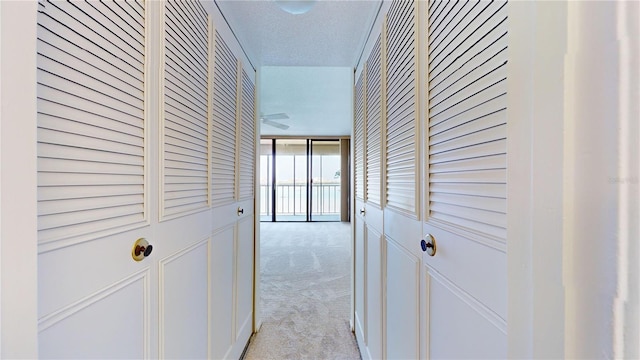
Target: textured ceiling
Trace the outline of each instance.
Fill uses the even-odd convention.
[[[351,135],[351,121],[353,113],[353,69],[349,67],[261,67],[259,86],[260,98],[260,111],[261,115],[285,113],[291,118],[276,122],[290,126],[285,131],[266,124],[261,125],[261,135],[318,136],[338,136]]]
[[[319,0],[308,13],[297,15],[292,15],[280,9],[275,2],[267,0],[250,1],[240,0],[214,0],[221,12],[233,30],[256,69],[262,66],[308,66],[355,67],[363,48],[372,23],[382,2],[381,0]]]

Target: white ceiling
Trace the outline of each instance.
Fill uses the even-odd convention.
[[[290,127],[285,130],[265,124],[261,124],[261,135],[311,136],[347,136],[351,134],[351,127],[353,112],[353,69],[349,67],[262,67],[259,74],[260,110],[261,115],[285,113],[291,118],[275,121]]]
[[[296,15],[290,14],[280,9],[273,0],[214,0],[221,12],[228,22],[255,67],[268,66],[324,66],[355,67],[382,0],[319,0],[308,13]]]

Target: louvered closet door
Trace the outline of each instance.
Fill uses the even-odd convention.
[[[365,221],[364,215],[365,207],[365,162],[366,158],[365,151],[365,137],[366,131],[365,127],[366,101],[365,97],[366,89],[366,65],[357,77],[354,90],[355,98],[355,107],[353,128],[354,164],[355,202],[355,213],[354,217],[355,235],[355,250],[354,254],[355,272],[355,326],[356,336],[362,354],[366,354],[366,314],[365,291],[366,274]]]
[[[418,127],[416,96],[417,79],[416,64],[416,4],[412,1],[395,1],[389,11],[387,34],[388,39],[387,52],[387,95],[386,150],[386,161],[387,165],[386,174],[387,180],[386,199],[387,205],[413,216],[417,216],[419,200],[417,195],[418,137]]]
[[[163,217],[169,217],[186,214],[208,208],[209,200],[209,112],[208,92],[209,66],[209,50],[207,13],[199,3],[189,2],[167,1],[165,7],[164,81],[163,172]]]
[[[248,74],[246,69],[243,69],[241,74],[240,91],[241,91],[240,98],[241,103],[240,114],[240,121],[238,143],[238,158],[239,162],[238,167],[239,182],[238,195],[238,200],[254,199],[254,182],[256,141],[255,124],[255,86]]]
[[[507,3],[503,1],[433,2],[422,16],[428,19],[429,28],[428,51],[428,99],[429,113],[426,146],[429,174],[426,208],[428,214],[423,231],[436,237],[437,253],[432,257],[427,255],[423,257],[426,268],[429,298],[429,328],[439,330],[429,332],[429,349],[431,358],[456,357],[505,358],[507,342],[506,303],[506,119],[507,33]]]
[[[381,206],[382,162],[382,127],[383,113],[382,70],[381,43],[383,39],[379,36],[367,61],[366,102],[367,109],[366,114],[366,153],[367,203]]]
[[[212,116],[211,167],[212,185],[212,216],[209,220],[213,227],[211,250],[214,260],[210,264],[210,298],[211,350],[209,358],[239,358],[253,330],[253,280],[254,238],[254,194],[256,134],[255,101],[255,70],[241,62],[219,32],[214,30],[215,46],[213,67]]]
[[[233,203],[236,198],[235,186],[236,172],[236,131],[237,92],[238,61],[220,34],[216,30],[215,38],[214,75],[212,101],[213,112],[212,133],[212,203],[214,207]]]
[[[366,117],[366,154],[367,196],[364,215],[366,231],[365,271],[366,271],[364,290],[366,297],[366,323],[367,345],[366,356],[375,359],[383,358],[383,310],[382,305],[383,301],[382,286],[383,272],[382,265],[383,261],[382,242],[383,224],[382,193],[382,154],[384,117],[383,96],[383,82],[382,33],[377,38],[367,60],[366,102],[367,106]]]
[[[386,170],[386,204],[384,214],[385,265],[386,283],[386,314],[385,319],[386,357],[390,359],[420,359],[421,314],[420,269],[420,252],[416,243],[421,235],[421,222],[419,218],[420,191],[419,134],[420,129],[418,95],[418,54],[427,50],[419,47],[417,42],[418,12],[419,1],[396,0],[392,3],[387,16],[386,33],[386,110],[386,144],[385,148]]]
[[[253,279],[254,269],[253,265],[254,251],[254,188],[257,135],[256,137],[255,96],[254,71],[248,66],[242,66],[238,85],[240,106],[239,110],[238,143],[238,201],[237,205],[241,212],[238,217],[237,228],[237,236],[236,295],[237,300],[235,322],[236,348],[242,351],[252,333],[253,319]]]
[[[151,356],[152,338],[149,327],[156,324],[151,311],[151,288],[149,263],[134,263],[130,254],[134,240],[139,237],[153,237],[148,222],[149,179],[147,175],[148,123],[146,119],[145,56],[146,49],[145,28],[146,9],[144,2],[84,2],[40,1],[38,8],[38,132],[39,354],[42,358],[142,358]]]
[[[366,193],[365,163],[366,159],[365,155],[366,125],[366,67],[359,76],[355,85],[355,106],[354,129],[354,148],[355,186],[355,198],[365,201]]]
[[[208,358],[209,322],[208,317],[209,309],[211,213],[209,209],[210,193],[210,127],[212,110],[209,95],[211,87],[211,69],[213,41],[210,36],[213,27],[209,15],[201,3],[197,1],[164,1],[155,3],[163,11],[162,48],[164,53],[162,87],[163,112],[160,121],[160,193],[162,197],[160,204],[160,222],[156,227],[155,244],[158,273],[158,330],[159,344],[158,349],[160,358]]]

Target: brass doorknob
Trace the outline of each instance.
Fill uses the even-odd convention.
[[[150,255],[153,249],[153,246],[149,244],[147,240],[143,238],[138,238],[134,244],[132,250],[132,258],[136,261],[141,261]]]
[[[426,253],[430,256],[435,256],[437,249],[437,245],[436,240],[434,236],[430,234],[426,234],[424,239],[421,240],[421,247],[423,252],[428,252]]]

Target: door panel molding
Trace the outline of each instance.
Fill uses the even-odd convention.
[[[476,299],[473,295],[461,288],[437,271],[436,269],[425,263],[424,266],[426,270],[427,274],[428,293],[430,293],[430,283],[436,281],[450,292],[491,323],[497,328],[506,336],[507,332],[507,324],[506,319],[484,304]]]
[[[454,223],[433,218],[429,218],[425,223],[425,225],[440,229],[476,242],[483,245],[490,247],[501,252],[506,253],[507,249],[505,240],[500,238],[492,237],[485,233],[481,232],[475,232],[467,227],[458,226]]]
[[[420,330],[421,324],[420,309],[421,305],[420,276],[421,270],[419,257],[406,250],[404,246],[387,236],[386,241],[387,248],[386,255],[386,273],[387,279],[394,279],[386,282],[386,310],[385,319],[386,357],[392,359],[397,358],[418,359],[420,352]],[[415,346],[412,350],[406,346],[408,345]],[[401,274],[391,273],[399,270]],[[402,315],[404,321],[398,319]],[[389,354],[390,350],[394,354]]]
[[[149,310],[150,308],[148,300],[148,283],[150,275],[150,268],[146,268],[123,279],[101,289],[77,301],[39,319],[38,324],[39,331],[43,331],[83,309],[97,302],[138,281],[143,279],[145,286],[145,294],[147,294],[145,302],[145,307]]]
[[[141,353],[143,358],[147,359],[151,358],[151,291],[150,283],[151,271],[148,267],[140,271],[108,286],[82,299],[59,310],[40,319],[38,323],[38,329],[41,347],[47,347],[46,337],[48,330],[53,331],[54,337],[57,332],[52,328],[63,323],[77,314],[98,304],[102,301],[116,296],[122,291],[137,284],[139,288],[142,303],[141,314],[141,324],[139,324],[142,330],[141,338],[143,340],[141,344],[142,349]],[[60,340],[59,338],[54,347],[60,351]],[[83,329],[91,329],[91,326],[84,326]],[[67,349],[73,348],[72,344],[68,344]],[[83,356],[73,351],[74,356]],[[71,341],[75,341],[75,339],[67,338]]]
[[[395,239],[394,241],[415,256],[421,259],[422,255],[420,244],[422,229],[422,223],[419,221],[390,209],[385,208],[384,213],[384,233],[388,238]]]
[[[430,351],[440,354],[444,353],[456,358],[478,357],[483,358],[506,358],[507,348],[507,326],[505,321],[461,289],[439,275],[434,271],[430,271],[427,281],[429,297],[428,301],[433,307],[441,310],[446,308],[446,311],[431,312],[429,320],[440,325],[437,329],[430,329],[429,342]],[[451,342],[451,336],[460,336],[455,342]]]
[[[190,353],[191,357],[209,356],[209,317],[208,311],[209,296],[208,292],[210,279],[209,269],[211,265],[210,250],[210,237],[207,238],[174,253],[158,261],[158,279],[159,287],[158,292],[159,296],[158,303],[159,313],[158,330],[159,334],[158,353],[159,358],[180,356],[188,351],[193,351],[195,346],[202,341],[198,341],[186,349],[180,348],[188,340],[193,340],[191,336],[187,339],[179,339],[177,353],[167,355],[167,343],[175,339],[175,336],[168,339],[166,335],[168,326],[167,321],[167,316],[186,311],[190,313],[195,311],[204,320],[202,326],[206,328],[205,332],[206,346],[203,353]],[[196,309],[193,303],[186,307],[184,300],[178,308],[171,310],[167,309],[167,304],[177,298],[189,294],[190,300],[202,300],[191,298],[193,292],[187,293],[184,288],[179,291],[171,290],[171,286],[183,286],[185,282],[179,282],[172,284],[168,281],[169,265],[178,261],[187,262],[172,271],[184,271],[187,266],[200,266],[207,273],[203,279],[194,274],[184,274],[177,279],[184,277],[203,280],[203,285],[206,296],[203,309]],[[204,261],[198,265],[199,258],[187,259],[191,257],[198,256],[197,251],[204,251]],[[185,336],[186,329],[177,330],[178,336]],[[179,318],[183,320],[189,314],[183,313]],[[191,331],[194,324],[190,323],[187,329]],[[192,280],[188,283],[193,285]]]

